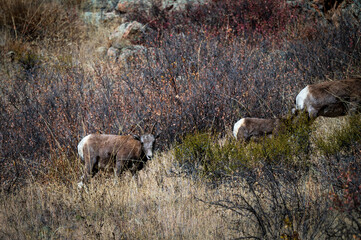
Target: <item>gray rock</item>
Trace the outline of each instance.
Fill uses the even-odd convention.
[[[120,0],[117,5],[117,10],[123,13],[125,13],[135,11],[149,11],[153,3],[157,2],[161,10],[168,8],[172,10],[170,11],[177,10],[181,10],[185,9],[186,5],[189,4],[203,4],[210,0],[157,0],[159,1],[151,0]]]
[[[208,1],[206,0],[162,0],[162,9],[168,8],[172,6],[172,11],[177,10],[184,10],[187,4],[194,4],[201,5]]]
[[[115,7],[118,1],[119,0],[88,0],[83,3],[83,10],[89,12],[96,12],[102,10],[105,12],[112,11]]]
[[[118,58],[119,56],[120,50],[116,48],[110,47],[107,51],[107,58],[110,60],[115,62]]]
[[[118,27],[116,29],[110,36],[109,38],[110,46],[114,47],[115,48],[121,49],[134,43],[141,43],[143,42],[144,34],[146,33],[147,29],[144,25],[138,22],[134,21],[132,22],[127,22],[122,24]]]
[[[120,0],[117,4],[115,9],[121,13],[126,13],[138,11],[140,12],[145,11],[149,11],[149,10],[152,5],[152,1],[150,0]]]
[[[103,57],[107,56],[108,48],[103,46],[98,48],[97,47],[96,51],[95,51],[98,56],[103,58]],[[111,51],[113,51],[112,49]]]
[[[135,46],[131,46],[121,49],[118,59],[118,62],[122,62],[122,63],[126,64],[130,61],[137,57],[142,57],[145,53],[147,50],[147,48],[143,46],[139,45],[133,45]]]
[[[102,13],[100,12],[84,12],[83,14],[83,18],[86,23],[95,24],[96,24],[96,25],[100,23],[102,18]]]
[[[111,21],[120,16],[115,12],[113,10],[112,12],[108,12],[104,14],[104,19],[102,20],[107,21]]]

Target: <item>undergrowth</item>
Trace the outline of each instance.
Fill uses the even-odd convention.
[[[53,42],[70,42],[79,37],[79,33],[82,29],[81,21],[77,12],[75,6],[79,5],[81,1],[79,0],[60,1],[26,0],[14,0],[10,1],[2,0],[0,2],[0,30],[10,32],[13,38],[17,40],[31,41],[49,39]]]
[[[216,135],[207,132],[201,133],[195,133],[187,135],[174,147],[175,158],[186,173],[193,175],[197,173],[204,177],[210,177],[213,179],[221,179],[227,175],[231,175],[235,172],[241,171],[245,168],[257,167],[260,163],[288,165],[291,168],[305,169],[310,165],[309,161],[311,152],[311,142],[310,135],[312,131],[312,127],[310,124],[306,115],[301,115],[296,118],[288,119],[283,130],[278,134],[274,136],[266,136],[253,140],[247,144],[228,137],[220,141]]]
[[[361,122],[359,114],[347,117],[347,122],[339,129],[334,130],[329,136],[317,136],[317,130],[309,122],[306,115],[302,115],[295,120],[289,122],[285,130],[275,136],[265,136],[247,143],[243,143],[232,138],[227,138],[222,141],[217,140],[216,136],[210,133],[196,133],[187,135],[174,147],[175,151],[175,158],[183,169],[188,173],[194,174],[196,172],[202,176],[221,177],[228,175],[241,170],[244,168],[254,167],[261,163],[286,165],[291,168],[302,169],[308,169],[312,164],[312,154],[319,153],[324,156],[333,156],[336,154],[348,153],[351,149],[356,149],[360,143],[361,137]]]

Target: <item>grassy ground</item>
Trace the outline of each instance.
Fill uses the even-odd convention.
[[[78,191],[75,180],[69,185],[53,182],[43,184],[35,182],[30,184],[15,194],[1,199],[2,208],[1,213],[1,234],[4,238],[31,239],[57,239],[61,238],[72,239],[150,239],[182,239],[186,238],[199,239],[227,238],[232,236],[232,231],[227,228],[226,218],[233,215],[196,200],[196,198],[215,200],[218,195],[201,182],[195,182],[188,178],[171,176],[165,171],[173,161],[171,153],[158,156],[148,165],[146,170],[141,172],[136,179],[127,174],[120,181],[110,177],[106,178],[103,176],[93,180],[86,191]],[[226,189],[218,189],[222,192]]]
[[[278,166],[259,166],[248,170],[259,176],[243,176],[240,172],[223,176],[222,180],[216,182],[205,177],[190,177],[182,166],[176,164],[174,149],[156,155],[152,161],[148,162],[147,166],[134,177],[127,173],[120,179],[108,174],[101,173],[93,179],[86,189],[78,190],[76,184],[80,177],[75,175],[66,182],[53,180],[45,182],[29,180],[26,186],[10,194],[3,192],[0,199],[1,206],[0,215],[1,222],[0,235],[5,239],[160,239],[225,239],[241,237],[259,237],[263,239],[328,239],[328,236],[359,236],[352,230],[355,219],[350,218],[359,205],[353,206],[350,202],[340,206],[331,194],[336,193],[342,198],[352,197],[358,192],[339,193],[347,188],[336,189],[333,181],[326,178],[335,173],[341,182],[342,173],[353,169],[343,169],[339,163],[330,158],[336,166],[330,171],[321,166],[323,156],[313,156],[313,166],[311,171],[295,170]],[[324,138],[333,133],[332,129],[344,126],[345,118],[335,120],[319,119],[316,124],[325,128],[313,133],[316,139],[322,133]],[[360,152],[356,160],[342,160],[359,164]],[[357,184],[352,179],[352,172],[350,184]],[[336,231],[342,225],[341,234]]]

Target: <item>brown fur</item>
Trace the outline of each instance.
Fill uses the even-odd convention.
[[[360,109],[361,101],[361,78],[353,78],[345,80],[325,82],[308,86],[309,91],[308,95],[304,101],[305,107],[311,118],[315,118],[319,116],[332,117],[336,117],[346,115],[351,109],[351,111]]]
[[[278,118],[271,119],[251,118],[244,118],[244,122],[243,123],[238,129],[237,135],[237,139],[246,141],[247,142],[253,137],[261,137],[267,135],[274,134],[278,134],[281,129],[283,129],[284,123],[283,125],[283,120]]]
[[[85,163],[85,170],[84,181],[86,182],[90,176],[92,176],[98,169],[104,169],[108,167],[113,168],[115,163],[116,174],[119,176],[125,168],[129,168],[133,173],[142,168],[145,161],[146,160],[142,142],[133,136],[128,135],[124,136],[100,134],[90,134],[87,139],[80,148],[79,153],[82,156]]]

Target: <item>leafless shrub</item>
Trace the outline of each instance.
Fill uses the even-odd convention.
[[[22,165],[34,173],[48,165],[50,153],[64,154],[71,157],[80,138],[91,132],[98,132],[119,134],[128,133],[137,125],[146,128],[157,122],[161,132],[160,149],[164,149],[185,133],[212,128],[214,131],[223,132],[241,117],[275,117],[288,112],[298,91],[312,78],[336,71],[336,77],[361,58],[358,47],[354,45],[340,49],[342,41],[357,41],[356,30],[345,33],[341,28],[334,35],[347,35],[340,40],[319,36],[322,40],[305,44],[297,43],[290,44],[278,50],[272,50],[266,41],[258,46],[249,45],[246,41],[234,39],[224,42],[220,36],[210,36],[205,33],[191,32],[187,34],[172,33],[159,40],[155,49],[148,52],[144,58],[136,58],[126,67],[114,72],[114,66],[97,65],[92,74],[86,74],[80,67],[54,68],[49,66],[42,61],[37,61],[37,55],[32,53],[9,75],[2,75],[1,96],[1,130],[3,137],[4,163],[11,174]],[[330,44],[336,46],[321,52],[319,47]],[[328,61],[333,68],[323,67]],[[18,168],[11,163],[16,159]],[[333,58],[332,64],[328,59]]]
[[[324,239],[335,238],[340,227],[342,228],[344,236],[353,236],[354,232],[350,231],[346,231],[346,226],[342,227],[335,223],[335,219],[341,220],[342,216],[338,213],[330,210],[330,203],[324,195],[328,191],[326,182],[319,183],[319,179],[317,175],[300,173],[281,166],[268,165],[266,164],[258,168],[252,169],[247,169],[233,176],[229,182],[230,188],[229,193],[224,195],[221,200],[212,202],[202,199],[202,201],[212,205],[218,206],[222,209],[230,210],[239,216],[239,220],[233,222],[233,227],[239,234],[240,239],[246,238],[255,239]]]

